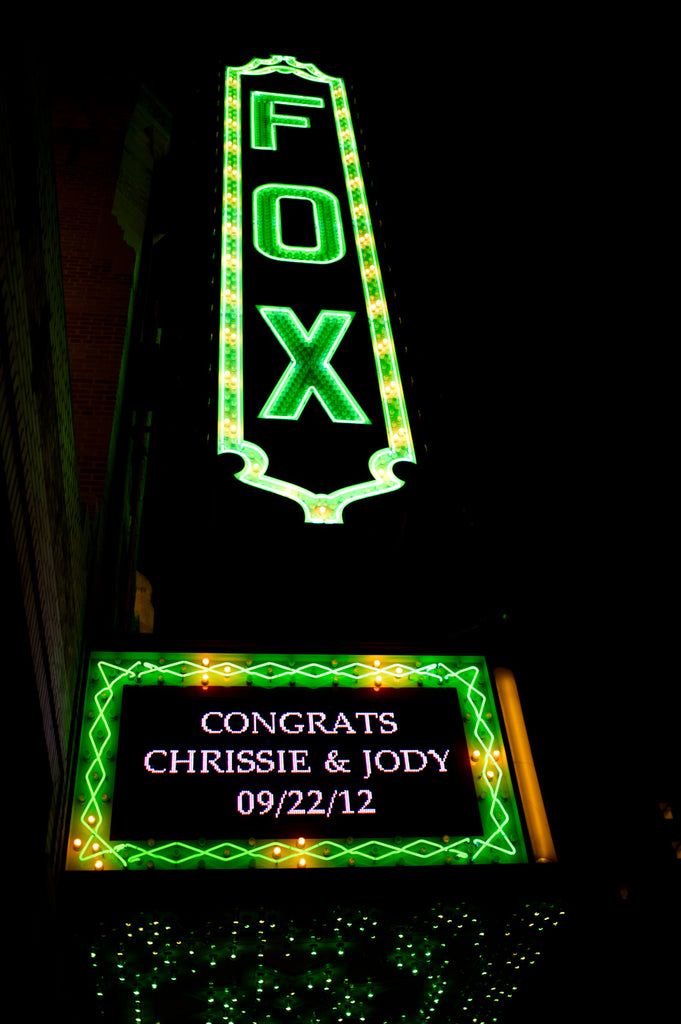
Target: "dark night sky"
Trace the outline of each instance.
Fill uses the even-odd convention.
[[[173,446],[153,448],[139,566],[154,586],[159,646],[315,650],[342,644],[411,644],[454,653],[485,653],[514,667],[559,858],[584,905],[586,926],[558,971],[550,1009],[573,988],[570,1005],[609,1005],[612,988],[643,992],[650,1008],[676,966],[663,934],[675,912],[668,875],[660,869],[659,799],[678,799],[679,702],[675,660],[678,619],[675,580],[676,371],[670,358],[678,317],[669,315],[676,233],[672,225],[669,90],[658,42],[620,38],[621,23],[568,25],[562,12],[524,22],[515,7],[504,23],[486,7],[466,23],[419,12],[409,19],[393,10],[372,30],[354,29],[348,12],[328,28],[316,8],[314,33],[299,30],[302,17],[230,14],[194,25],[185,10],[178,28],[100,30],[95,21],[43,37],[50,88],[87,97],[132,96],[141,80],[172,110],[175,125],[165,237],[156,257],[167,273],[160,394],[153,421],[172,425]],[[206,413],[206,338],[211,225],[208,204],[216,67],[274,53],[288,53],[344,77],[356,100],[353,111],[419,463],[397,469],[406,482],[399,492],[350,509],[343,527],[305,527],[299,507],[234,482],[237,461],[198,444]],[[631,886],[629,930],[602,948],[602,906],[618,911],[618,884]],[[401,170],[407,164],[415,184],[415,198],[406,197]],[[601,967],[617,957],[603,984]]]
[[[651,125],[642,119],[635,79],[608,81],[585,51],[575,52],[555,26],[464,28],[433,44],[433,25],[388,31],[363,40],[349,55],[343,47],[303,47],[287,27],[272,47],[256,33],[239,37],[239,51],[205,44],[205,37],[109,40],[104,61],[98,48],[56,65],[52,74],[79,82],[104,69],[113,81],[142,77],[173,110],[178,131],[191,138],[194,114],[214,87],[213,68],[221,59],[240,65],[256,55],[289,53],[343,76],[356,97],[352,118],[362,146],[370,202],[419,461],[399,471],[407,485],[398,494],[377,500],[376,514],[358,507],[333,531],[302,526],[302,513],[292,502],[274,527],[261,517],[261,495],[232,481],[233,468],[216,471],[213,455],[198,458],[189,449],[167,466],[175,488],[160,517],[156,506],[152,543],[147,539],[150,578],[157,588],[159,626],[167,610],[169,635],[190,622],[192,633],[230,645],[257,615],[270,635],[305,645],[308,637],[469,647],[493,643],[516,666],[537,753],[560,807],[580,802],[585,834],[563,834],[566,848],[596,847],[601,826],[621,843],[618,857],[633,849],[639,813],[648,814],[652,792],[674,771],[673,742],[664,730],[679,729],[668,644],[675,625],[663,584],[663,566],[669,559],[668,439],[670,415],[663,380],[650,383],[660,338],[669,336],[656,299],[669,275],[649,224],[656,221],[662,200],[655,189],[641,203],[638,189],[661,156]],[[169,309],[177,345],[190,334],[193,290],[204,293],[199,260],[178,266],[178,249],[200,236],[203,217],[180,195],[168,238],[183,297]],[[251,533],[214,546],[228,508],[229,524],[248,524]],[[400,171],[407,163],[415,183],[414,199],[407,199]],[[390,525],[383,534],[377,504],[392,508]],[[192,415],[191,403],[176,404],[176,419]],[[210,477],[209,493],[196,482],[197,469]],[[510,614],[510,627],[500,626],[500,612]],[[397,597],[408,611],[392,612]]]

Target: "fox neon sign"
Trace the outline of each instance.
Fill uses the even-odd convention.
[[[404,483],[393,473],[397,463],[416,461],[344,82],[290,57],[275,56],[226,69],[221,270],[218,452],[240,454],[244,467],[235,475],[241,481],[296,501],[304,510],[306,523],[341,523],[343,508],[351,502],[399,489]]]

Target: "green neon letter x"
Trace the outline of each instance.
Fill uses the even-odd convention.
[[[278,113],[274,108],[276,103],[320,108],[324,106],[324,100],[320,97],[261,92],[253,91],[251,95],[251,147],[257,149],[277,150],[276,125],[309,128],[309,117]]]
[[[259,415],[264,418],[297,420],[313,392],[332,420],[338,423],[370,423],[368,418],[329,363],[353,318],[354,312],[322,310],[308,333],[290,307],[258,306],[259,311],[289,355],[291,362]]]

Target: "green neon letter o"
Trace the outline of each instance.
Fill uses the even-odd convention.
[[[330,263],[341,259],[345,253],[345,245],[338,199],[330,192],[317,187],[280,184],[266,184],[255,189],[253,195],[254,244],[256,249],[268,258],[295,262]],[[280,203],[282,199],[292,199],[305,200],[312,203],[317,245],[311,247],[286,245],[283,241]]]

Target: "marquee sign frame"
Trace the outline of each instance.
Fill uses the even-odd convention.
[[[276,868],[378,866],[514,864],[528,861],[522,819],[489,673],[483,657],[366,656],[214,654],[109,652],[91,654],[75,774],[66,863],[67,871],[103,870]],[[383,687],[411,691],[457,690],[472,785],[480,811],[481,833],[455,836],[438,835],[436,819],[427,836],[354,837],[347,835],[310,839],[303,834],[304,819],[281,818],[266,838],[203,840],[182,835],[111,837],[112,809],[116,800],[116,770],[124,686],[165,688],[198,686],[217,694],[232,686],[250,686],[253,700],[265,708],[270,690],[280,689],[378,691]],[[150,766],[158,768],[165,763],[159,756]]]
[[[239,454],[244,466],[235,476],[242,482],[298,502],[308,524],[342,524],[344,508],[351,502],[393,491],[404,485],[395,474],[396,464],[416,460],[356,141],[344,82],[290,56],[275,55],[267,59],[255,59],[241,67],[227,67],[225,72],[218,407],[218,454]],[[303,324],[291,306],[257,307],[290,358],[289,368],[259,416],[295,420],[310,399],[318,399],[332,421],[356,431],[368,418],[352,395],[352,390],[331,365],[331,359],[352,319],[367,321],[360,345],[371,345],[385,433],[385,445],[373,451],[365,468],[358,467],[364,478],[321,494],[294,480],[284,480],[268,473],[270,453],[246,436],[245,411],[250,385],[244,374],[245,319],[244,312],[244,259],[254,249],[268,260],[317,266],[317,279],[351,257],[353,247],[364,300],[364,309],[319,309],[317,319]],[[264,181],[245,195],[243,168],[243,149],[276,151],[280,133],[312,132],[311,113],[327,104],[332,108],[346,194],[342,197],[320,186]],[[310,204],[314,216],[315,244],[287,244],[282,227],[282,201]],[[341,202],[348,203],[353,239],[345,238],[341,222]],[[314,83],[321,87],[317,96],[297,94],[296,79]],[[242,110],[243,84],[253,77],[263,88],[251,89],[247,113]]]

